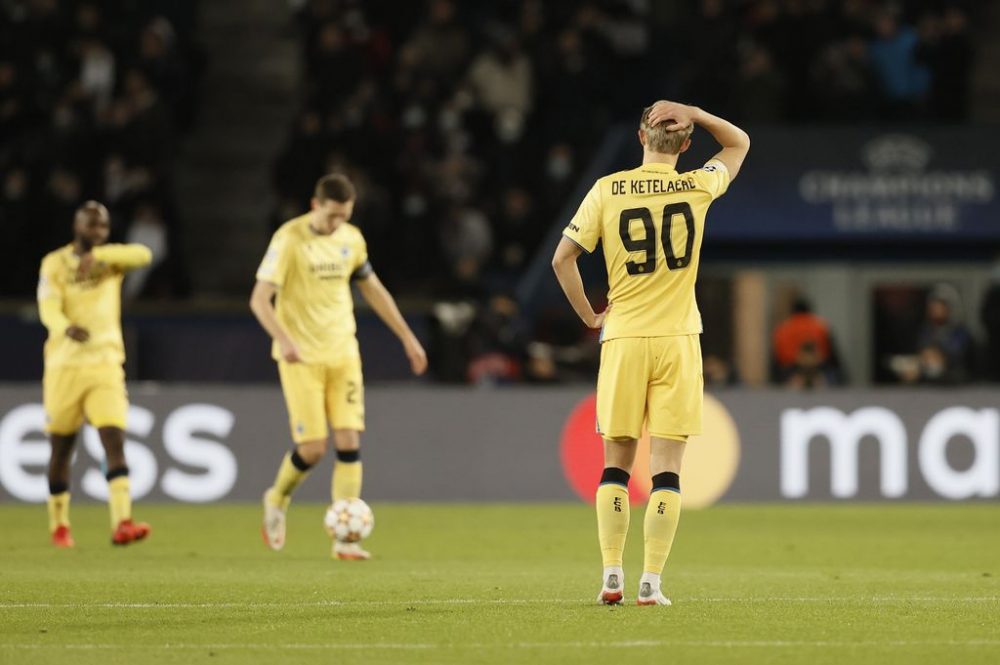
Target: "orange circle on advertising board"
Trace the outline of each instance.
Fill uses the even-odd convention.
[[[732,483],[739,466],[740,444],[738,431],[732,418],[724,406],[715,398],[706,393],[704,403],[703,434],[689,438],[680,479],[685,508],[709,507],[723,496]],[[603,441],[595,430],[596,418],[596,396],[592,393],[577,404],[564,425],[560,445],[560,455],[565,476],[569,485],[580,498],[592,504],[603,468]],[[640,439],[629,486],[630,501],[634,503],[644,502],[648,498],[651,486],[649,467],[649,433],[645,431]]]

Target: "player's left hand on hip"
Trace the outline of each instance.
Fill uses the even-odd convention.
[[[412,370],[415,375],[421,375],[426,371],[428,363],[426,353],[419,341],[415,339],[407,342],[404,346],[406,354],[410,362]]]
[[[605,322],[607,314],[611,311],[612,306],[610,303],[607,308],[600,313],[596,314],[593,321],[589,326],[590,328],[597,329],[602,328]]]

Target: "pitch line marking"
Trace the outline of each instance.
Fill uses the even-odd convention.
[[[884,641],[772,640],[665,640],[601,641],[565,641],[494,643],[326,643],[228,643],[206,644],[188,643],[140,644],[84,643],[70,644],[54,643],[50,644],[18,643],[0,644],[0,648],[31,650],[50,649],[95,650],[118,650],[130,648],[154,649],[219,650],[355,650],[374,649],[378,650],[485,649],[613,648],[649,648],[666,646],[732,648],[796,648],[805,647],[828,648],[914,647],[919,646],[982,647],[1000,646],[1000,640],[982,639],[964,640],[888,640]]]
[[[335,600],[288,602],[229,602],[179,603],[107,602],[81,603],[15,602],[0,602],[0,609],[239,609],[376,606],[445,605],[501,605],[572,604],[575,600],[563,598],[506,599],[451,599],[369,600],[357,600],[345,601]],[[850,597],[690,597],[677,599],[678,603],[853,603],[981,603],[1000,602],[1000,596],[938,597],[911,597],[879,596],[864,598]]]

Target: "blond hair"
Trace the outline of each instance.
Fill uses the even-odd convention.
[[[693,134],[693,124],[678,130],[670,131],[666,129],[668,122],[662,122],[652,128],[649,124],[649,117],[653,104],[643,110],[640,122],[640,129],[646,133],[646,147],[652,152],[675,155],[679,154],[686,140]]]

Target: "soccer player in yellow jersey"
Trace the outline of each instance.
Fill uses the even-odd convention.
[[[364,430],[364,397],[361,362],[356,333],[351,284],[355,284],[376,313],[400,339],[414,374],[421,375],[427,368],[426,353],[400,313],[392,297],[379,280],[369,262],[365,241],[359,229],[349,223],[357,194],[351,182],[341,174],[323,176],[316,185],[311,211],[282,225],[274,235],[256,275],[257,281],[251,297],[251,309],[274,341],[272,354],[277,363],[296,449],[284,457],[273,485],[264,495],[263,537],[268,546],[277,551],[284,547],[286,532],[285,514],[293,492],[310,470],[326,453],[331,428],[337,458],[330,487],[333,500],[361,497],[362,469],[360,458],[360,432]],[[334,542],[333,557],[350,560],[368,559],[370,555],[356,543],[346,544]]]
[[[643,148],[642,166],[599,178],[565,230],[552,262],[557,278],[573,308],[587,326],[602,329],[601,361],[597,385],[597,429],[604,439],[605,466],[596,496],[599,539],[604,567],[599,603],[616,604],[623,600],[624,578],[622,556],[630,520],[628,482],[644,422],[651,437],[650,466],[652,489],[644,520],[644,571],[639,584],[638,605],[670,605],[661,590],[660,577],[674,539],[680,512],[680,471],[687,437],[701,433],[703,382],[699,335],[703,329],[695,298],[695,286],[707,210],[735,178],[750,148],[749,136],[738,127],[698,108],[661,100],[643,111],[637,135]],[[582,252],[593,252],[602,241],[609,282],[609,306],[602,314],[595,313],[585,294],[576,260]],[[702,126],[723,148],[698,171],[677,172],[678,155],[688,149],[694,125]]]
[[[124,545],[144,539],[150,532],[149,524],[132,522],[130,487],[124,449],[124,431],[128,406],[123,366],[125,355],[120,321],[122,281],[126,272],[149,264],[153,256],[147,247],[137,244],[107,244],[110,228],[109,212],[102,204],[92,201],[83,204],[75,214],[73,243],[47,254],[41,264],[38,297],[40,316],[49,333],[44,349],[43,399],[51,448],[48,476],[50,495],[48,503],[49,524],[52,541],[57,547],[74,547],[69,518],[70,463],[77,434],[86,420],[97,430],[105,452],[113,544]]]

